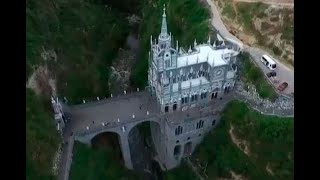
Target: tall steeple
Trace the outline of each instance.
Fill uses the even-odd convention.
[[[165,6],[164,4],[162,19],[161,32],[160,36],[164,38],[168,36],[167,29],[166,14],[165,12],[166,8],[165,10]]]
[[[169,36],[168,32],[166,18],[166,13],[165,4],[163,8],[162,23],[161,28],[161,32],[158,38],[160,47],[162,49],[167,49],[171,47],[171,33]]]

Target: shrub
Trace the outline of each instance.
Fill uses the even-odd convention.
[[[279,57],[282,53],[282,51],[276,46],[275,45],[272,49],[272,50],[276,56],[277,54]]]
[[[223,14],[225,15],[230,19],[234,20],[236,16],[235,10],[233,8],[231,4],[227,3],[225,7],[223,8],[222,13]]]
[[[275,22],[279,21],[279,17],[277,16],[272,16],[274,17],[270,17],[270,21]]]

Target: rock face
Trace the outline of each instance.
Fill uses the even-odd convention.
[[[139,27],[137,25],[141,20],[138,16],[134,15],[128,17],[128,20],[132,27],[132,31],[127,38],[126,43],[126,49],[119,49],[118,55],[111,67],[111,70],[109,79],[109,83],[110,93],[115,94],[123,94],[125,89],[126,90],[130,90],[130,80],[132,68],[133,66],[136,62],[139,50],[139,36],[135,31],[135,27]]]
[[[48,66],[39,66],[33,73],[30,77],[27,83],[26,87],[34,90],[36,94],[41,95],[47,96],[48,97],[52,96],[56,96],[56,81],[52,76],[47,67]]]
[[[129,85],[129,81],[130,73],[129,71],[124,71],[118,70],[111,66],[111,71],[109,81],[110,92],[113,94],[122,94],[125,89],[127,89]]]
[[[52,64],[57,61],[57,56],[56,52],[52,49],[46,50],[43,47],[43,51],[41,52],[41,56],[44,65],[38,66],[30,77],[27,82],[26,87],[34,90],[35,93],[39,95],[43,95],[48,97],[52,96],[56,96],[56,80],[54,77],[53,73],[49,71],[48,64]]]
[[[273,114],[286,115],[291,115],[293,114],[294,106],[294,99],[293,97],[289,97],[279,96],[274,102],[270,102],[272,101],[266,99],[262,99],[258,94],[254,86],[249,86],[247,89],[249,90],[245,90],[243,82],[239,82],[235,87],[235,92],[240,99],[246,101],[251,104],[251,106],[257,109],[262,112]]]
[[[134,14],[132,15],[127,17],[129,24],[132,25],[136,24],[141,22],[141,18]]]
[[[110,74],[109,81],[110,92],[113,94],[123,94],[123,90],[128,90],[130,82],[131,68],[133,65],[136,56],[130,50],[126,50],[120,49],[118,54],[119,54],[117,58],[114,61],[113,66],[111,66],[111,70]]]

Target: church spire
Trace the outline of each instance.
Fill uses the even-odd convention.
[[[160,36],[164,37],[168,36],[167,29],[166,14],[165,10],[166,12],[165,6],[164,4],[162,19],[161,32]]]

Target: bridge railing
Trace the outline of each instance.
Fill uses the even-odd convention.
[[[124,90],[122,93],[116,94],[110,94],[109,96],[105,96],[89,97],[83,98],[82,103],[76,104],[71,104],[68,106],[74,107],[78,107],[85,106],[85,104],[90,103],[97,103],[101,102],[102,103],[106,101],[111,101],[116,100],[119,98],[124,98],[136,95],[140,93],[141,92],[150,90],[149,89],[149,87],[147,86],[143,88],[137,88],[133,90],[133,89],[128,90]],[[67,99],[65,96],[64,99]]]
[[[151,115],[146,118],[134,118],[122,121],[115,121],[102,124],[96,124],[91,126],[87,126],[82,129],[75,132],[75,136],[84,136],[88,134],[90,134],[96,132],[102,131],[108,129],[116,128],[117,127],[121,128],[123,127],[126,132],[127,128],[126,130],[126,124],[130,123],[134,123],[140,121],[145,121],[149,119],[152,119],[158,117],[158,115]]]

